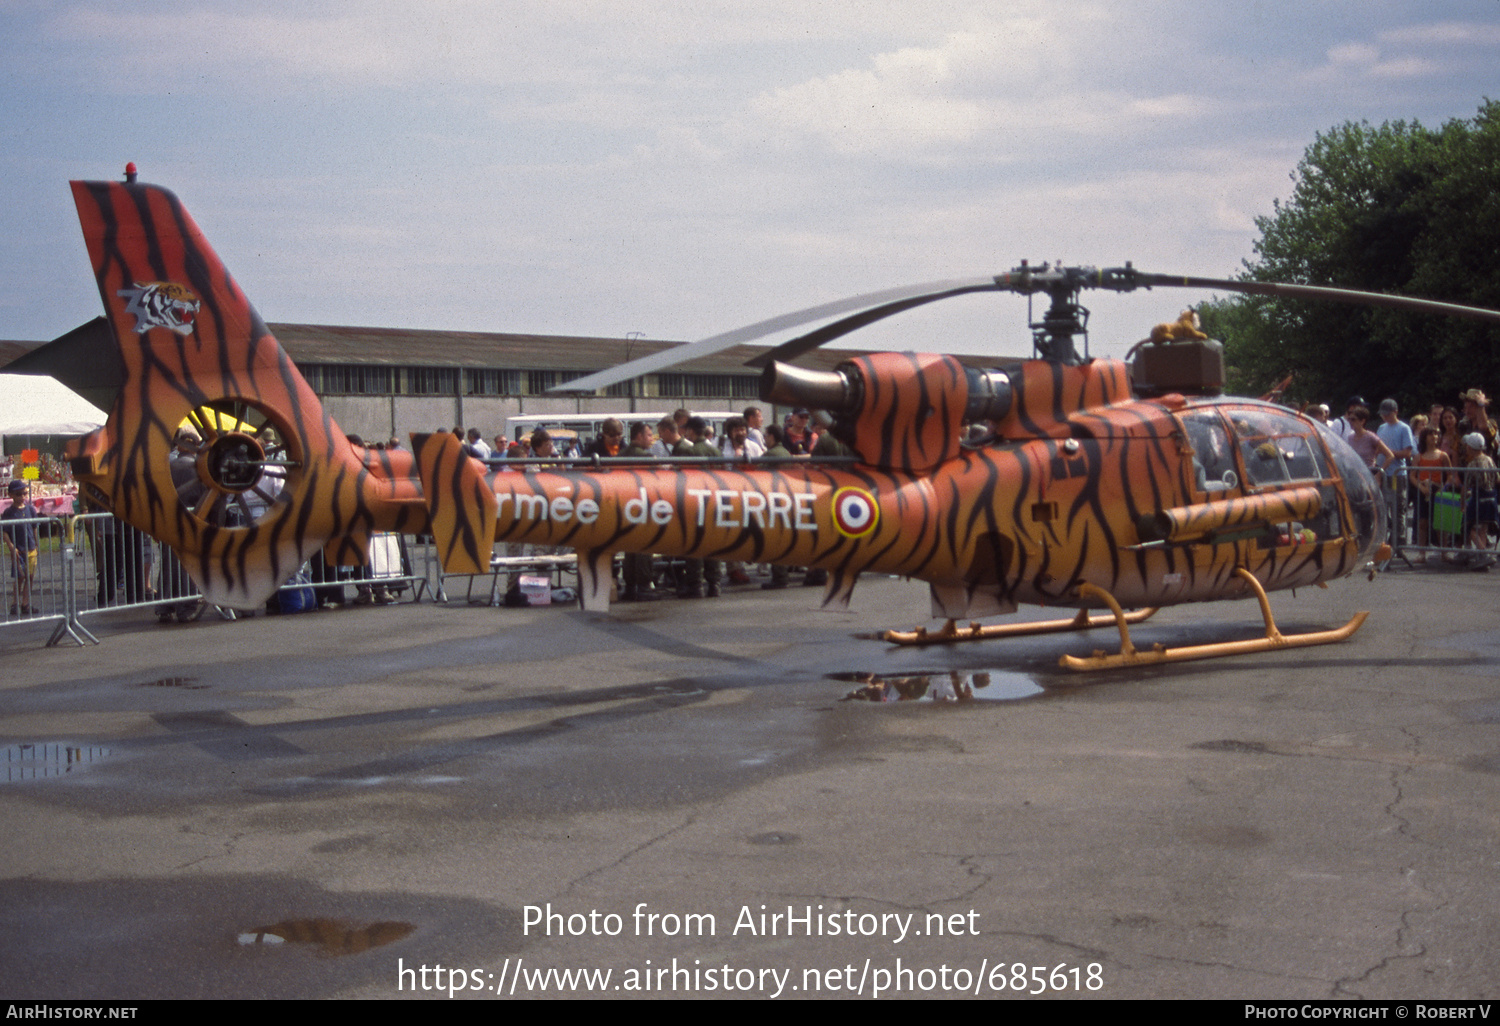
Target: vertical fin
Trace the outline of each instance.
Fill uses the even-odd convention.
[[[415,434],[411,436],[419,474],[428,508],[431,528],[443,568],[449,574],[475,574],[489,571],[498,518],[498,502],[479,464],[466,454],[460,441],[451,434]]]
[[[962,585],[930,583],[933,616],[954,619],[962,618],[969,615],[969,596],[968,589]]]
[[[613,552],[605,550],[591,550],[577,549],[580,602],[581,606],[585,611],[608,612],[613,584]]]
[[[853,589],[858,577],[858,572],[848,572],[841,568],[830,571],[828,580],[825,586],[821,607],[847,611],[849,607]]]
[[[106,427],[69,447],[78,481],[118,517],[173,548],[207,599],[217,605],[255,608],[346,523],[370,514],[358,466],[348,454],[345,439],[176,196],[164,188],[133,182],[72,182],[72,192],[119,363],[120,387]],[[227,515],[245,488],[221,477],[211,483],[221,501],[211,504],[181,500],[170,456],[179,422],[197,416],[199,432],[209,445],[250,423],[257,439],[267,424],[282,438],[287,459],[280,493],[252,524],[238,523]],[[196,471],[206,487],[216,461],[205,452]]]

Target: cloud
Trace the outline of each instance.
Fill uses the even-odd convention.
[[[1414,25],[1380,32],[1378,38],[1383,42],[1394,44],[1437,44],[1443,46],[1459,46],[1500,47],[1500,24],[1492,23],[1453,21],[1442,21],[1426,24]]]
[[[786,133],[820,139],[839,153],[897,152],[940,143],[965,142],[984,129],[991,120],[983,105],[947,90],[953,76],[934,52],[908,51],[878,58],[873,68],[848,70],[763,94],[750,103],[751,113],[778,129],[774,134]]]
[[[1500,24],[1447,20],[1440,20],[1403,26],[1375,32],[1368,38],[1344,41],[1327,48],[1325,65],[1310,70],[1309,79],[1329,83],[1372,80],[1378,82],[1429,79],[1455,79],[1471,61],[1479,60],[1492,67],[1497,54],[1483,52],[1500,49]]]
[[[1379,60],[1379,47],[1369,43],[1345,43],[1330,48],[1327,52],[1328,61],[1333,65],[1370,66]]]
[[[289,5],[263,0],[218,5],[210,0],[158,0],[125,6],[95,1],[65,4],[50,17],[50,34],[57,40],[86,41],[92,53],[109,55],[100,70],[116,69],[116,80],[157,81],[190,73],[253,81],[270,90],[289,77],[301,86],[313,81],[348,87],[470,83],[534,85],[541,82],[598,83],[633,67],[645,69],[652,80],[673,64],[728,47],[813,40],[904,28],[901,5],[827,1],[812,9],[791,0],[695,0],[694,4],[605,0],[551,0],[547,3],[494,3],[489,0],[356,0]],[[941,17],[939,4],[929,13]]]
[[[1219,108],[1211,93],[1160,87],[1183,79],[1158,73],[1160,55],[1135,51],[1144,27],[1106,7],[1083,4],[1029,15],[970,22],[963,30],[948,33],[934,46],[908,47],[875,53],[854,66],[763,91],[748,103],[747,121],[761,135],[784,146],[809,143],[843,156],[866,156],[922,164],[949,164],[973,160],[1005,163],[1035,152],[1042,137],[1049,147],[1070,139],[1127,139],[1139,133],[1202,118]]]
[[[240,13],[201,7],[161,17],[148,12],[111,7],[75,7],[60,14],[51,25],[53,35],[90,41],[90,54],[106,54],[100,66],[119,88],[133,83],[151,88],[170,81],[182,83],[203,74],[256,81],[271,91],[299,85],[308,77],[336,81],[400,80],[420,65],[419,54],[378,25],[364,18],[299,14]]]
[[[1362,77],[1382,79],[1405,79],[1426,77],[1440,73],[1443,67],[1439,62],[1416,56],[1385,58],[1379,46],[1364,42],[1350,42],[1331,47],[1327,52],[1328,65],[1326,70],[1338,73],[1349,72]]]

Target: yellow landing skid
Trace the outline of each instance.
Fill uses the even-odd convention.
[[[1111,656],[1097,649],[1091,657],[1081,658],[1064,655],[1059,665],[1072,670],[1097,670],[1203,659],[1333,643],[1349,639],[1368,618],[1368,611],[1360,611],[1345,625],[1339,629],[1287,636],[1277,629],[1265,590],[1254,576],[1241,567],[1235,573],[1250,584],[1257,596],[1266,626],[1266,637],[1234,642],[1228,642],[1167,648],[1159,644],[1144,652],[1136,649],[1130,641],[1127,616],[1111,594],[1086,582],[1078,587],[1079,595],[1104,600],[1110,606],[1121,637],[1121,652]]]
[[[895,644],[912,646],[953,643],[1071,631],[1079,631],[1114,625],[1122,618],[1124,623],[1140,623],[1155,613],[1157,608],[1133,611],[1129,613],[1119,612],[1117,607],[1117,615],[1103,615],[1090,617],[1087,610],[1081,610],[1071,619],[984,626],[975,621],[962,630],[952,618],[939,631],[929,632],[924,626],[908,631],[886,630],[880,635],[881,639]]]

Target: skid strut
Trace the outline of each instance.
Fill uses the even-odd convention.
[[[880,635],[881,639],[895,644],[912,646],[943,644],[1071,631],[1079,631],[1114,625],[1119,622],[1115,615],[1090,616],[1087,610],[1080,609],[1077,615],[1071,619],[994,625],[982,625],[974,621],[966,628],[959,628],[955,619],[949,619],[940,630],[930,632],[923,626],[910,631],[886,630]],[[1125,623],[1139,623],[1154,614],[1157,608],[1118,613]]]
[[[1167,648],[1157,643],[1148,651],[1137,650],[1130,640],[1126,615],[1114,597],[1101,588],[1085,583],[1078,586],[1079,596],[1100,599],[1110,606],[1121,637],[1121,652],[1109,656],[1098,649],[1091,657],[1081,658],[1063,655],[1059,665],[1072,670],[1093,670],[1194,660],[1332,643],[1345,640],[1354,634],[1369,616],[1368,611],[1360,611],[1344,626],[1336,629],[1295,635],[1283,635],[1276,627],[1266,592],[1257,579],[1244,568],[1236,568],[1236,574],[1250,585],[1258,599],[1266,628],[1264,638]]]

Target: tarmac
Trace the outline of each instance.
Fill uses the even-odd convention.
[[[692,997],[936,997],[1470,999],[1496,996],[1500,893],[1500,641],[1494,575],[1426,567],[1271,597],[1284,633],[1338,626],[1360,608],[1375,614],[1349,643],[1148,669],[1079,674],[1058,669],[1058,656],[1119,648],[1113,630],[902,650],[869,638],[879,628],[930,624],[925,585],[885,578],[860,582],[851,612],[820,611],[814,589],[735,589],[721,599],[616,606],[610,614],[421,603],[160,627],[147,609],[91,619],[99,646],[43,648],[50,624],[0,633],[1,780],[0,994],[9,999]],[[1263,629],[1253,601],[1171,607],[1131,632],[1139,646],[1253,637]],[[929,676],[921,701],[843,701],[873,682]],[[931,699],[972,688],[974,701]]]

